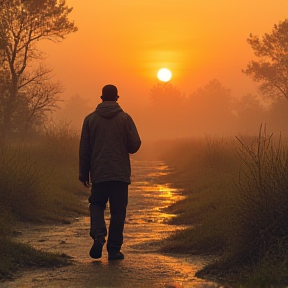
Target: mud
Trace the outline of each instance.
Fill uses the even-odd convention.
[[[129,200],[124,235],[124,243],[122,251],[125,255],[125,259],[121,261],[108,261],[105,246],[103,252],[103,257],[98,260],[91,259],[88,254],[92,243],[89,232],[88,204],[87,208],[87,217],[77,218],[72,224],[48,226],[25,226],[18,237],[20,241],[28,243],[34,247],[46,251],[64,253],[72,257],[73,264],[65,267],[48,269],[38,269],[22,272],[16,280],[0,283],[0,287],[7,288],[66,287],[83,287],[104,288],[108,287],[131,288],[147,287],[152,288],[184,288],[204,288],[221,287],[216,283],[208,282],[194,276],[196,272],[211,260],[210,258],[180,255],[166,255],[157,253],[158,244],[156,240],[160,240],[166,237],[174,230],[184,228],[166,224],[167,220],[175,215],[165,214],[161,209],[182,198],[181,191],[174,189],[169,183],[161,184],[158,177],[169,172],[169,168],[159,161],[132,161],[132,184],[129,188]],[[107,210],[106,218],[109,226],[109,215]]]

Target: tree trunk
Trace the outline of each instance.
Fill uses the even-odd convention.
[[[11,117],[11,111],[12,111],[11,107],[10,98],[6,103],[3,118],[3,135],[4,139],[5,139],[10,136],[12,128]]]
[[[11,85],[8,98],[4,109],[3,122],[3,135],[4,139],[6,139],[10,137],[12,133],[13,128],[12,125],[12,118],[16,100],[17,99],[18,87],[18,79],[16,76],[12,78]]]

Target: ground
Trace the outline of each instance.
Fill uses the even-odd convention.
[[[87,215],[80,218],[75,218],[71,224],[52,225],[34,225],[28,224],[19,231],[17,239],[44,251],[64,253],[72,258],[72,265],[59,268],[26,270],[19,275],[14,280],[0,283],[0,287],[7,288],[28,288],[51,287],[55,288],[80,287],[107,288],[105,287],[136,288],[148,287],[153,288],[177,288],[181,287],[190,288],[212,288],[221,287],[216,283],[209,282],[194,276],[199,269],[212,260],[207,257],[200,257],[188,255],[165,255],[157,252],[158,244],[154,242],[165,238],[174,230],[184,228],[166,224],[168,219],[174,216],[163,213],[162,208],[181,198],[181,191],[174,189],[168,183],[164,184],[159,181],[159,176],[167,172],[168,168],[162,162],[156,161],[151,162],[145,161],[132,161],[133,173],[132,184],[129,188],[129,199],[122,251],[125,255],[125,259],[121,261],[108,261],[105,245],[103,251],[103,257],[98,260],[90,259],[89,252],[92,242],[89,233],[88,203],[87,207]],[[109,225],[109,214],[107,210],[107,225]]]

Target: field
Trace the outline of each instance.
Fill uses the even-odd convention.
[[[225,283],[233,283],[234,287],[279,287],[288,283],[288,159],[288,141],[279,135],[268,134],[265,127],[261,127],[258,136],[241,135],[231,138],[206,136],[202,138],[162,141],[156,145],[162,151],[157,155],[173,169],[171,174],[163,176],[163,180],[183,189],[184,199],[167,208],[170,213],[176,214],[171,223],[179,225],[186,224],[189,228],[177,232],[163,242],[161,252],[210,255],[215,261],[198,272],[196,276]],[[17,269],[24,267],[50,267],[70,264],[68,255],[41,252],[16,241],[14,236],[21,223],[69,223],[78,215],[87,213],[87,192],[78,180],[78,136],[65,133],[51,133],[31,141],[15,141],[1,147],[0,160],[0,255],[0,279],[12,277]],[[146,158],[144,149],[138,156]]]
[[[197,139],[188,139],[180,141],[171,141],[167,148],[162,150],[161,158],[165,160],[170,167],[174,167],[174,172],[164,180],[184,189],[185,199],[168,208],[170,212],[178,215],[171,224],[188,224],[190,228],[177,232],[165,241],[162,252],[170,252],[213,255],[217,260],[197,273],[197,276],[220,281],[224,283],[231,282],[238,287],[271,287],[275,285],[283,285],[288,283],[288,227],[287,223],[288,215],[288,149],[287,142],[278,135],[268,134],[265,127],[260,127],[259,135],[253,136],[243,135],[232,138],[217,138],[205,137],[201,140]]]

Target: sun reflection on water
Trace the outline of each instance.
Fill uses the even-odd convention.
[[[130,243],[133,242],[133,244],[145,242],[148,238],[151,241],[165,238],[170,233],[176,229],[180,228],[173,225],[166,225],[175,215],[168,212],[166,208],[185,197],[181,194],[182,190],[171,187],[171,184],[163,182],[163,175],[167,176],[171,173],[171,169],[163,162],[159,161],[149,161],[151,162],[136,161],[132,162],[133,180],[129,190],[129,202],[127,210],[127,216],[126,231],[128,231],[136,226],[138,227],[138,233],[133,236],[130,233]]]
[[[6,287],[35,287],[35,283],[39,286],[59,287],[64,285],[71,287],[92,287],[101,278],[105,287],[116,287],[116,280],[120,287],[192,287],[218,287],[220,286],[204,286],[207,282],[195,277],[195,273],[210,259],[201,257],[189,257],[185,255],[168,255],[160,254],[158,250],[161,240],[167,238],[174,232],[185,228],[186,226],[168,225],[169,220],[176,215],[168,214],[166,207],[183,198],[180,189],[173,188],[169,183],[162,183],[159,176],[170,173],[160,161],[135,163],[134,170],[135,175],[134,180],[129,188],[129,200],[125,225],[123,251],[125,255],[125,261],[118,263],[110,263],[107,259],[107,252],[103,249],[103,257],[98,261],[91,261],[88,252],[90,248],[89,226],[90,216],[78,218],[69,225],[55,225],[51,227],[46,225],[39,229],[28,229],[22,233],[28,243],[41,250],[46,250],[69,255],[73,258],[73,265],[47,272],[38,272],[37,278],[34,272],[20,279],[18,284]],[[105,219],[109,225],[110,217],[108,204],[105,213]],[[137,284],[142,282],[147,284],[139,286]]]

